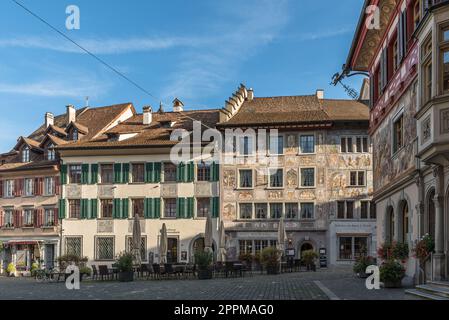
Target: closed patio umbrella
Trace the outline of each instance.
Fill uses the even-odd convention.
[[[160,264],[164,264],[167,263],[167,231],[165,223],[163,223],[161,231],[160,242],[159,255],[160,253]]]
[[[279,222],[278,231],[278,240],[277,238],[278,246],[278,250],[282,251],[281,252],[281,261],[284,254],[286,237],[286,232],[283,218],[281,218]],[[281,266],[280,267],[281,269]]]
[[[205,230],[205,251],[208,252],[212,252],[212,220],[209,214],[207,216]]]
[[[220,244],[220,249],[218,257],[218,261],[223,262],[227,261],[226,260],[226,243],[225,232],[224,223],[222,220],[219,228]]]
[[[132,238],[133,249],[132,252],[134,259],[134,264],[140,266],[142,261],[141,252],[141,232],[140,219],[138,214],[136,214],[133,221]]]

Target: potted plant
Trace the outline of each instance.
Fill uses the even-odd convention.
[[[36,272],[41,269],[40,268],[40,267],[38,263],[37,262],[33,262],[31,266],[31,270],[30,270],[32,278],[33,277],[37,276],[36,275]]]
[[[377,264],[374,258],[370,256],[362,255],[356,260],[356,261],[353,267],[353,271],[361,278],[367,278],[369,274],[366,274],[366,270],[368,266]]]
[[[91,268],[86,266],[82,266],[82,268],[81,266],[79,270],[80,272],[80,281],[82,281],[84,275],[85,276],[89,276],[87,277],[91,276],[92,272],[92,269]]]
[[[268,247],[263,249],[260,255],[260,258],[262,263],[267,271],[267,274],[277,274],[279,273],[280,265],[280,251],[275,247]]]
[[[212,254],[213,253],[205,251],[195,253],[195,262],[197,266],[198,270],[197,272],[198,276],[198,279],[202,280],[207,279],[212,279],[212,267],[211,269],[213,259]]]
[[[315,261],[318,257],[318,254],[313,250],[307,250],[302,253],[302,258],[307,268],[307,270],[311,270],[316,271],[316,268]]]
[[[403,262],[408,259],[409,255],[409,248],[407,243],[395,242],[392,247],[392,258],[399,260],[400,260]]]
[[[133,281],[134,277],[133,264],[133,260],[134,258],[132,253],[126,252],[119,255],[116,263],[118,271],[118,277],[120,282],[128,282]]]
[[[428,234],[426,234],[418,241],[414,249],[413,250],[415,257],[420,260],[421,263],[432,253],[434,252],[434,248],[435,246],[433,238]]]
[[[16,275],[16,273],[17,271],[15,266],[12,262],[8,264],[6,271],[8,275],[8,276],[13,277],[17,276]]]
[[[405,268],[398,262],[394,260],[386,260],[380,267],[380,281],[384,283],[384,288],[401,288],[401,282],[405,275]]]

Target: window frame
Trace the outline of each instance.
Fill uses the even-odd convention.
[[[366,170],[353,170],[349,171],[349,187],[365,187],[366,185]],[[355,179],[356,183],[354,184],[352,184],[352,175],[354,172],[356,176]],[[359,184],[360,174],[363,174],[363,184]]]
[[[67,239],[80,239],[80,259],[83,255],[83,236],[77,235],[71,235],[69,236],[65,236],[64,239],[64,252],[65,254],[69,254],[67,249]],[[70,254],[74,254],[72,253],[71,253]]]
[[[282,202],[270,202],[269,205],[269,219],[272,220],[278,220],[284,217],[284,203]],[[276,207],[274,206],[280,207],[281,213],[280,211],[280,216],[273,216],[273,213],[272,208]]]
[[[21,159],[22,163],[26,163],[30,162],[31,156],[30,146],[26,145],[22,148],[21,155]]]
[[[238,204],[238,214],[239,220],[253,220],[254,218],[254,203],[250,202],[243,202]],[[250,217],[248,218],[242,218],[241,212],[242,205],[247,206],[251,206],[250,215]]]
[[[104,199],[99,199],[100,217],[101,220],[109,220],[114,218],[114,200],[111,198],[102,198]],[[106,203],[109,207],[110,205],[110,216],[105,216],[104,213],[104,206]]]
[[[81,199],[68,199],[68,218],[70,219],[77,220],[81,219]],[[73,201],[77,202],[77,205],[75,203],[75,208],[77,207],[77,216],[73,216],[72,213],[72,207],[71,202]]]
[[[355,153],[356,147],[356,137],[358,136],[350,135],[341,135],[340,138],[340,153],[350,154]],[[342,142],[344,138],[345,142],[344,144],[345,146],[345,150],[344,152],[342,147],[343,143]],[[350,145],[348,142],[350,138],[351,142]],[[349,145],[351,149],[351,151],[349,151],[349,150]]]
[[[238,170],[237,168],[238,188],[238,189],[247,190],[249,190],[254,189],[255,181],[254,169],[240,168]],[[241,184],[241,174],[239,174],[243,171],[246,171],[251,172],[251,186],[249,187],[242,187]]]
[[[300,216],[299,203],[297,202],[285,202],[284,205],[284,211],[285,219],[292,220],[298,220]],[[295,206],[296,208],[296,212],[294,217],[289,216],[288,213],[288,209],[286,209],[290,206]]]
[[[270,214],[269,209],[269,204],[266,202],[262,202],[258,203],[254,203],[254,219],[260,220],[264,220],[268,219]],[[265,208],[265,217],[258,217],[258,206],[264,206]]]
[[[299,204],[299,214],[300,220],[307,220],[305,221],[315,220],[315,202],[309,201],[301,201]],[[303,205],[311,205],[312,207],[312,216],[310,217],[303,217]]]
[[[177,167],[174,163],[170,162],[163,162],[162,164],[163,182],[166,183],[176,183],[177,181]],[[170,180],[167,180],[166,168],[171,167],[172,169],[170,172]],[[172,175],[174,176],[171,176]]]
[[[95,261],[114,261],[115,251],[115,235],[104,235],[98,236],[98,235],[94,237],[94,245],[95,257]],[[112,239],[112,258],[102,259],[100,259],[99,255],[98,240],[101,238],[105,238]]]
[[[56,184],[55,177],[44,177],[44,196],[51,196],[55,195],[56,192],[55,187],[56,189]],[[47,182],[52,181],[49,183]],[[48,192],[49,191],[51,192]]]
[[[145,163],[143,162],[134,162],[136,163],[131,163],[131,183],[136,184],[141,184],[145,183]],[[136,169],[138,165],[142,167],[142,173],[140,181],[135,181],[138,180],[140,179],[136,179],[135,171],[135,167]],[[137,176],[138,178],[138,175]]]
[[[298,141],[299,154],[306,155],[311,155],[316,154],[316,134],[314,133],[310,133],[312,134],[299,134]],[[302,137],[308,137],[311,136],[313,137],[313,152],[304,152],[302,147],[301,138]]]
[[[68,167],[68,176],[69,184],[81,184],[82,176],[82,165],[80,164],[69,164]],[[72,175],[72,168],[74,167],[79,167],[79,171],[80,172],[76,174],[78,175],[79,174],[79,182],[73,182]],[[78,170],[78,169],[76,170],[77,172]]]
[[[280,147],[278,142],[277,148],[277,152],[275,153],[271,152],[272,150],[272,146],[271,148],[272,139],[271,141],[272,136],[268,134],[267,138],[268,140],[268,147],[267,149],[268,155],[273,156],[284,155],[285,143],[285,138],[284,134],[279,134],[279,132],[277,136],[275,136],[279,141],[279,139],[282,140],[282,148],[280,151],[279,147]],[[278,152],[281,151],[280,153]]]
[[[420,50],[421,60],[420,58],[421,80],[421,101],[422,105],[424,105],[431,100],[432,96],[433,82],[433,64],[432,60],[433,48],[433,42],[432,31],[426,38],[421,46]],[[427,73],[430,69],[430,75]]]
[[[198,220],[199,219],[207,218],[208,215],[212,216],[211,207],[211,198],[209,197],[197,197],[196,199],[196,203],[195,210],[196,208],[195,216]],[[205,210],[203,209],[207,207],[207,212],[203,215],[199,215],[200,211]],[[205,203],[203,204],[206,204],[202,207],[201,208],[201,204]]]
[[[177,199],[175,198],[163,198],[163,203],[164,211],[163,209],[164,218],[169,219],[176,219],[177,217],[178,212],[177,211]],[[174,215],[167,215],[167,203],[170,203],[170,207],[173,208],[169,210],[170,214],[172,214],[174,211]]]
[[[26,197],[30,197],[34,196],[35,192],[34,180],[33,178],[24,178],[23,181],[23,196]]]
[[[445,31],[449,33],[449,23],[446,22],[439,25],[438,28],[439,35],[438,40],[439,63],[440,64],[438,77],[439,79],[438,83],[439,85],[439,94],[449,94],[449,69],[447,74],[448,82],[448,86],[446,90],[444,88],[444,53],[446,52],[449,59],[449,37],[446,41],[444,38]],[[449,66],[449,61],[448,64]]]
[[[196,166],[196,181],[199,182],[210,182],[211,180],[211,170],[212,164],[209,162],[200,161]]]
[[[392,141],[391,140],[392,150],[392,156],[393,156],[398,153],[405,147],[404,136],[405,132],[404,127],[404,107],[401,107],[400,109],[393,118],[391,123],[392,123],[391,127],[392,133],[391,137]],[[399,147],[397,144],[396,131],[396,124],[401,121],[401,144]]]
[[[109,185],[114,184],[114,164],[112,163],[99,163],[99,183],[97,184]],[[110,181],[103,181],[103,167],[106,166],[112,167],[111,168],[111,170]]]
[[[298,177],[299,177],[298,188],[303,189],[307,189],[316,188],[316,167],[300,167]],[[302,170],[313,169],[313,182],[314,182],[313,186],[303,186],[302,183],[302,177],[303,175]]]
[[[285,179],[284,168],[279,167],[275,168],[269,168],[268,171],[268,189],[283,189],[285,185]],[[282,172],[281,185],[282,186],[272,186],[272,178],[273,176],[272,171],[276,171],[276,175],[280,170]]]

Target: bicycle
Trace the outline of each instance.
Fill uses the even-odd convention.
[[[54,275],[54,270],[38,269],[40,270],[36,270],[35,278],[37,282],[54,282],[56,281],[53,275]]]

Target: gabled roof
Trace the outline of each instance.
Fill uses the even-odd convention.
[[[77,129],[78,131],[79,132],[83,134],[88,134],[89,130],[88,127],[85,126],[77,122],[72,122],[67,126],[65,131],[68,133],[71,128],[73,127]]]
[[[57,137],[53,135],[49,134],[47,134],[43,140],[40,145],[42,149],[44,147],[45,143],[49,140],[56,146],[68,143],[68,141]]]
[[[251,100],[244,101],[238,112],[229,120],[218,124],[219,127],[228,127],[266,125],[287,125],[313,123],[331,123],[332,121],[347,120],[361,120],[368,121],[369,117],[368,107],[366,105],[354,100],[319,99],[314,95],[306,95],[302,96],[290,96],[254,98]]]
[[[21,136],[18,140],[14,148],[16,150],[18,150],[22,144],[26,144],[30,149],[41,151],[40,144],[39,142],[32,139]]]
[[[66,131],[62,128],[58,127],[54,125],[49,125],[45,131],[44,134],[51,134],[52,132],[52,131],[59,134],[63,136],[67,136],[67,135]]]

